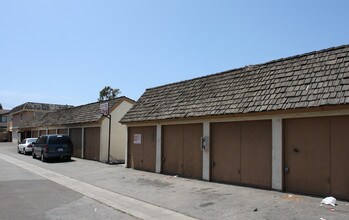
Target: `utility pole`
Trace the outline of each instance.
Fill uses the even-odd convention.
[[[109,114],[106,116],[109,120],[109,128],[108,143],[108,158],[107,162],[109,165],[110,161],[110,145],[111,131],[111,115]]]
[[[107,162],[109,165],[110,161],[110,146],[111,130],[111,114],[109,112],[109,102],[105,102],[100,104],[100,114],[101,112],[102,116],[104,116],[109,119],[109,127],[108,144],[108,157]]]

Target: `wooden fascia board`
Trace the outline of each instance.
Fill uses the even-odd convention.
[[[228,114],[224,115],[206,116],[197,117],[179,118],[168,119],[158,120],[140,121],[136,122],[123,122],[122,124],[126,125],[130,127],[135,126],[145,126],[161,124],[174,124],[178,122],[189,123],[201,123],[205,121],[213,121],[217,120],[220,121],[226,119],[239,119],[243,120],[248,118],[265,119],[276,117],[283,117],[288,118],[297,117],[297,114],[306,116],[312,113],[322,113],[325,117],[326,113],[331,113],[331,115],[336,115],[336,113],[340,114],[341,112],[347,110],[349,114],[349,104],[345,105],[325,106],[308,108],[294,109],[281,110],[250,113]],[[345,111],[344,114],[348,114]]]

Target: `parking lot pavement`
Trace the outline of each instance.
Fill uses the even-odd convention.
[[[322,198],[290,194],[258,189],[200,181],[158,174],[127,169],[120,165],[109,165],[97,162],[73,158],[72,162],[59,162],[43,163],[38,160],[33,160],[30,156],[18,155],[14,144],[0,144],[0,153],[35,165],[40,167],[101,188],[141,201],[199,219],[309,219],[348,219],[349,213],[349,202],[337,201],[337,206],[333,208],[325,205],[320,205]]]
[[[123,213],[76,192],[23,169],[17,166],[0,159],[0,220],[35,220],[46,219],[50,220],[61,219],[86,219],[90,220],[99,219],[136,219],[128,214]]]

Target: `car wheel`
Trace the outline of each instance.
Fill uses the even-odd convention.
[[[67,161],[71,161],[71,156],[67,156],[66,159]]]
[[[32,158],[35,159],[36,159],[36,156],[33,149],[32,154]]]
[[[22,154],[23,153],[25,156],[26,154],[25,147],[24,146]]]
[[[42,162],[46,162],[47,160],[47,158],[43,155],[45,154],[41,153],[41,160]]]

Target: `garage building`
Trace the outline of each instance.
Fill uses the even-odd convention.
[[[73,143],[74,157],[76,157],[104,162],[108,161],[108,148],[109,126],[109,119],[100,113],[100,102],[96,102],[89,104],[47,113],[39,117],[34,118],[21,127],[21,130],[31,133],[31,137],[38,137],[47,134],[69,134]],[[121,118],[132,106],[136,102],[126,97],[121,97],[115,99],[109,100],[109,113],[111,117],[110,156],[109,161],[116,162],[124,162],[126,143],[126,126],[118,123]]]
[[[128,126],[127,166],[136,169],[211,181],[323,196],[331,195],[341,199],[349,199],[349,81],[349,45],[336,47],[272,61],[262,64],[248,66],[198,78],[148,89],[120,121]]]

